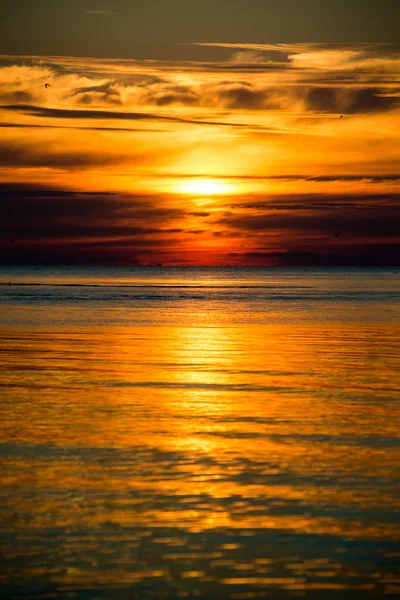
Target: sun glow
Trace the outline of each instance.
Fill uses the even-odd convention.
[[[216,179],[199,178],[197,179],[190,179],[179,183],[177,187],[179,192],[185,194],[190,194],[198,196],[208,196],[232,193],[232,186],[229,184]]]

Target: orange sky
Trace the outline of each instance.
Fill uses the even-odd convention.
[[[0,61],[0,260],[5,263],[190,264],[400,264],[400,54],[394,46],[366,44],[340,45],[304,44],[210,44],[225,49],[226,60],[218,62],[3,56]]]

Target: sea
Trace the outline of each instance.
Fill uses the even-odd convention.
[[[2,599],[148,600],[153,599],[351,599],[400,597],[400,268],[79,267],[1,266],[0,273],[0,591]]]

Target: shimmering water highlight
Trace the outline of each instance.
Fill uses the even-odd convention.
[[[400,364],[400,275],[396,270],[242,269],[128,269],[5,268],[0,271],[0,304],[3,321],[0,330],[0,461],[1,586],[4,598],[207,598],[335,598],[394,597],[400,593],[399,562],[400,519],[398,497]]]

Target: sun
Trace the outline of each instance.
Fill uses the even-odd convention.
[[[185,194],[189,194],[199,196],[210,196],[224,194],[231,192],[231,185],[228,184],[217,179],[201,178],[191,179],[178,183],[178,192]]]

